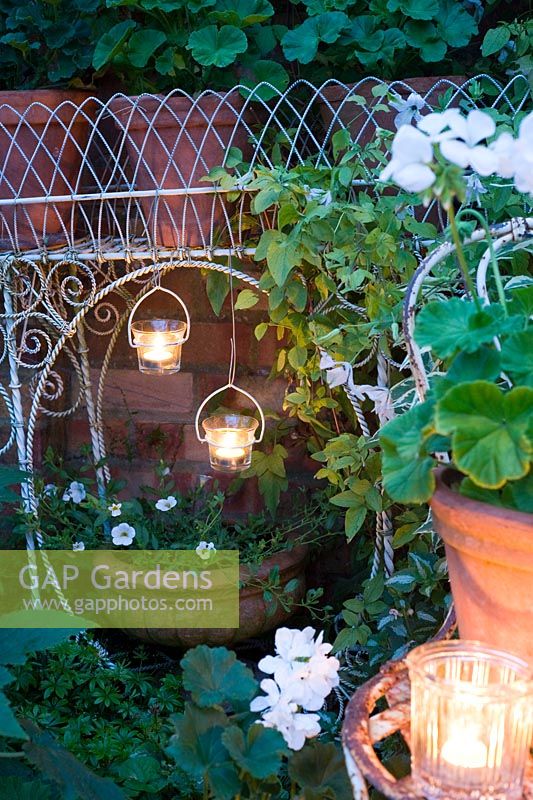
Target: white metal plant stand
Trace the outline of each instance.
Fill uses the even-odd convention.
[[[176,111],[172,101],[183,95],[177,91],[165,98],[144,95],[136,101],[119,94],[105,103],[90,97],[66,121],[64,109],[49,110],[50,121],[61,129],[64,141],[56,153],[49,148],[46,129],[32,128],[31,109],[10,128],[0,123],[0,132],[10,143],[0,157],[0,173],[7,175],[10,158],[18,157],[21,165],[17,182],[6,182],[0,197],[0,282],[3,298],[0,316],[0,400],[10,424],[0,447],[0,458],[16,452],[16,460],[29,477],[22,490],[27,511],[36,511],[37,501],[31,476],[35,465],[35,433],[41,417],[66,418],[85,408],[95,460],[103,464],[97,475],[102,493],[109,478],[104,437],[104,388],[114,349],[132,311],[151,289],[154,272],[162,276],[176,269],[199,268],[223,272],[258,289],[258,279],[223,262],[234,256],[242,261],[254,254],[259,228],[252,237],[248,232],[250,194],[244,191],[237,200],[216,183],[200,180],[213,166],[207,155],[207,145],[219,146],[222,165],[240,149],[250,166],[276,167],[269,154],[273,140],[280,142],[279,153],[285,167],[311,162],[317,166],[330,164],[331,138],[342,124],[341,111],[348,104],[363,117],[354,138],[362,141],[377,128],[374,110],[350,102],[366,86],[404,94],[410,89],[403,81],[388,85],[369,77],[348,90],[340,106],[332,105],[326,91],[301,80],[267,103],[242,86],[226,94],[206,93],[190,103],[186,114]],[[504,89],[486,75],[494,90],[491,107],[517,113],[527,100],[526,79],[518,75]],[[371,341],[363,363],[376,362],[379,390],[387,392],[389,358],[376,341]],[[378,521],[377,567],[384,557],[387,571],[393,570],[390,524],[383,514]],[[93,383],[87,332],[108,339],[99,379]],[[446,92],[449,105],[468,99],[469,80],[462,87],[441,78],[435,86]],[[364,434],[369,433],[349,364],[346,389]],[[165,113],[181,130],[177,145],[169,146],[156,119]],[[38,173],[36,154],[41,149],[56,164],[48,184]],[[363,312],[335,295],[320,308],[320,313],[335,314],[339,308]],[[192,129],[208,101],[212,106],[207,126],[199,138]],[[149,160],[154,146],[164,153],[162,172],[157,172]],[[177,146],[191,153],[187,170],[177,166]],[[19,144],[22,131],[32,133],[35,146],[30,153]],[[364,186],[372,192],[370,170],[363,166],[367,176],[355,182],[354,191]],[[216,121],[218,113],[230,116],[223,135],[217,131]],[[148,120],[144,140],[135,127],[139,114]],[[67,152],[78,166],[69,176],[64,156]],[[73,375],[78,387],[70,401],[68,382]],[[171,245],[161,240],[161,230],[173,240]],[[202,227],[200,217],[207,211],[208,223]],[[81,140],[74,135],[81,126],[85,132]],[[514,105],[515,92],[524,98]]]

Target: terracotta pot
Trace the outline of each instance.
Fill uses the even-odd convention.
[[[267,613],[267,605],[263,597],[263,588],[244,585],[240,592],[239,610],[240,620],[239,628],[204,629],[168,628],[160,629],[146,628],[126,629],[126,633],[136,638],[155,644],[174,647],[193,647],[200,644],[226,646],[261,635],[285,622],[292,614],[292,610],[286,610],[278,603],[273,613]],[[296,604],[304,595],[306,587],[305,571],[308,554],[308,546],[302,545],[275,555],[264,562],[255,577],[262,580],[267,580],[270,571],[275,567],[279,567],[280,586],[285,587],[292,579],[297,581],[295,588],[289,594]],[[246,567],[240,567],[241,583],[250,579],[250,570]]]
[[[0,93],[0,199],[70,194],[78,189],[83,153],[87,144],[91,118],[94,114],[95,104],[84,91],[37,90],[33,91],[12,91]],[[68,202],[51,205],[41,203],[12,206],[0,206],[0,248],[12,250],[34,248],[42,244],[57,244],[68,241],[75,231],[73,220],[73,204]]]
[[[336,120],[334,130],[344,127],[348,129],[353,139],[363,146],[372,141],[377,126],[390,131],[395,131],[394,119],[397,112],[393,110],[388,112],[376,111],[371,121],[368,117],[368,110],[382,102],[382,98],[372,95],[372,89],[381,83],[374,79],[370,79],[356,88],[357,84],[349,84],[348,89],[337,84],[327,86],[321,90],[322,96],[329,102],[319,101],[321,116],[327,129],[335,116]],[[426,99],[431,106],[435,105],[439,96],[449,88],[449,84],[444,83],[431,92],[434,85],[439,80],[450,81],[460,86],[467,80],[464,76],[447,76],[443,78],[435,77],[425,77],[405,78],[403,82],[407,84],[409,89],[400,84],[393,84],[393,89],[405,100],[411,92],[416,92]],[[355,95],[362,96],[367,103],[367,113],[364,108],[346,98]]]
[[[465,498],[450,488],[457,475],[448,468],[437,471],[437,489],[431,501],[431,506],[436,529],[445,542],[452,592],[456,608],[460,635],[464,638],[478,640],[515,653],[533,664],[533,515],[490,505]]]
[[[200,188],[209,189],[212,184],[201,180],[213,167],[221,165],[229,146],[241,148],[245,159],[250,159],[252,148],[248,142],[253,114],[248,107],[244,115],[245,124],[240,119],[244,102],[238,92],[232,92],[222,97],[207,93],[194,103],[188,96],[174,96],[166,99],[158,96],[116,97],[109,103],[116,127],[120,130],[129,160],[132,189],[141,190]],[[197,194],[187,196],[145,197],[139,201],[146,223],[140,233],[149,235],[154,245],[172,248],[209,245],[218,230],[227,226],[232,209],[222,195]]]

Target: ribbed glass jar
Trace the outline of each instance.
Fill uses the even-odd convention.
[[[459,640],[426,644],[414,649],[407,658],[411,684],[411,738],[412,774],[417,792],[430,800],[518,800],[522,795],[524,773],[531,740],[533,694],[532,673],[526,662],[515,656],[471,641]]]

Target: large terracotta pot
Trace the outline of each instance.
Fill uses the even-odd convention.
[[[397,111],[376,111],[371,121],[368,112],[384,100],[380,97],[375,97],[372,92],[378,81],[369,79],[360,85],[350,84],[347,89],[343,86],[335,84],[324,87],[321,93],[326,102],[320,100],[320,111],[324,124],[328,129],[335,115],[334,131],[342,126],[349,130],[352,138],[362,145],[366,145],[374,138],[376,126],[395,132],[394,120]],[[412,91],[424,97],[431,106],[435,105],[439,96],[449,88],[450,83],[443,83],[432,91],[438,80],[450,81],[460,86],[465,82],[466,78],[461,76],[447,76],[443,78],[435,77],[423,77],[407,78],[402,81],[410,88],[395,83],[392,88],[405,100]],[[346,98],[356,95],[365,98],[367,110]]]
[[[222,165],[228,146],[241,148],[245,159],[251,157],[251,146],[248,142],[253,115],[247,107],[241,122],[244,101],[237,91],[224,96],[206,94],[194,102],[187,96],[174,96],[165,99],[158,96],[116,97],[111,100],[110,105],[116,127],[120,130],[128,157],[132,188],[139,190],[202,188],[208,190],[213,185],[201,180],[213,167]],[[215,233],[225,226],[232,210],[222,195],[216,196],[212,193],[187,196],[145,197],[139,200],[145,221],[142,226],[156,245],[174,249],[185,247],[209,245]]]
[[[437,489],[431,502],[435,527],[445,543],[452,592],[456,608],[460,635],[464,638],[475,639],[505,650],[512,651],[533,664],[533,515],[490,505],[465,498],[450,488],[457,475],[448,468],[437,471]]]
[[[240,580],[244,585],[240,592],[239,606],[240,628],[203,629],[167,628],[157,629],[151,628],[127,629],[125,632],[134,637],[154,644],[175,647],[192,647],[202,644],[225,646],[258,636],[284,623],[294,612],[290,609],[286,609],[278,603],[271,614],[263,597],[263,588],[245,583],[250,580],[250,570],[244,565],[240,570]],[[287,594],[297,604],[304,595],[306,587],[305,571],[308,554],[308,546],[302,545],[291,550],[282,552],[264,561],[254,578],[266,581],[271,570],[275,567],[279,568],[280,587],[285,587],[291,580],[295,584]]]
[[[82,162],[82,156],[87,144],[91,119],[94,114],[95,104],[84,91],[37,90],[33,91],[10,91],[0,93],[0,199],[5,199],[70,194],[78,188]],[[37,203],[12,206],[0,205],[0,248],[12,250],[34,248],[44,243],[49,245],[65,242],[75,233],[72,202],[52,204]]]

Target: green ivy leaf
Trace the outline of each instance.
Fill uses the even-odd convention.
[[[92,64],[95,69],[99,70],[108,63],[110,63],[124,46],[131,31],[136,27],[136,23],[130,19],[118,23],[104,33],[97,42],[94,51]]]
[[[276,283],[280,287],[284,285],[293,268],[298,265],[300,260],[297,253],[297,246],[289,239],[280,234],[280,238],[272,240],[268,246],[267,255],[267,262],[270,272]]]
[[[436,428],[439,433],[452,435],[453,463],[477,484],[486,488],[499,488],[509,480],[515,480],[525,475],[529,469],[529,463],[533,453],[533,445],[531,440],[533,397],[533,389],[518,386],[506,394],[495,385],[484,381],[475,381],[451,388],[438,403],[436,409]]]
[[[189,38],[187,46],[197,62],[205,66],[225,67],[236,61],[237,55],[246,51],[248,44],[246,36],[243,32],[234,26],[224,25],[220,29],[215,26],[211,25],[192,32]]]
[[[353,796],[342,751],[340,745],[331,742],[324,743],[314,740],[306,744],[303,749],[292,755],[288,767],[289,777],[304,790],[311,790],[312,795],[304,793],[303,797],[324,798],[347,798]]]
[[[486,57],[498,52],[510,41],[510,32],[508,27],[500,26],[500,27],[489,29],[486,33],[483,40],[481,52],[484,57]]]
[[[229,279],[227,275],[210,269],[207,277],[206,286],[206,292],[212,308],[216,316],[219,316],[224,302],[229,292]]]
[[[257,684],[250,670],[237,660],[235,653],[223,647],[215,647],[211,648],[201,644],[188,652],[181,662],[183,673],[183,684],[186,690],[190,691],[194,702],[201,707],[207,707],[216,706],[228,701],[244,701],[252,698],[257,689]]]
[[[449,357],[458,351],[473,353],[482,345],[490,342],[498,335],[523,328],[523,320],[517,316],[506,318],[501,306],[494,304],[478,311],[473,302],[462,301],[458,297],[443,301],[437,301],[427,304],[418,315],[415,331],[415,338],[420,347],[430,347],[439,358]]]
[[[277,776],[281,763],[282,757],[288,753],[283,737],[278,731],[254,723],[248,730],[246,736],[240,728],[234,725],[226,729],[222,737],[222,741],[238,767],[255,778],[261,780]]]
[[[239,294],[235,303],[235,310],[243,310],[251,308],[255,306],[259,302],[259,298],[256,292],[249,289],[243,289]]]

